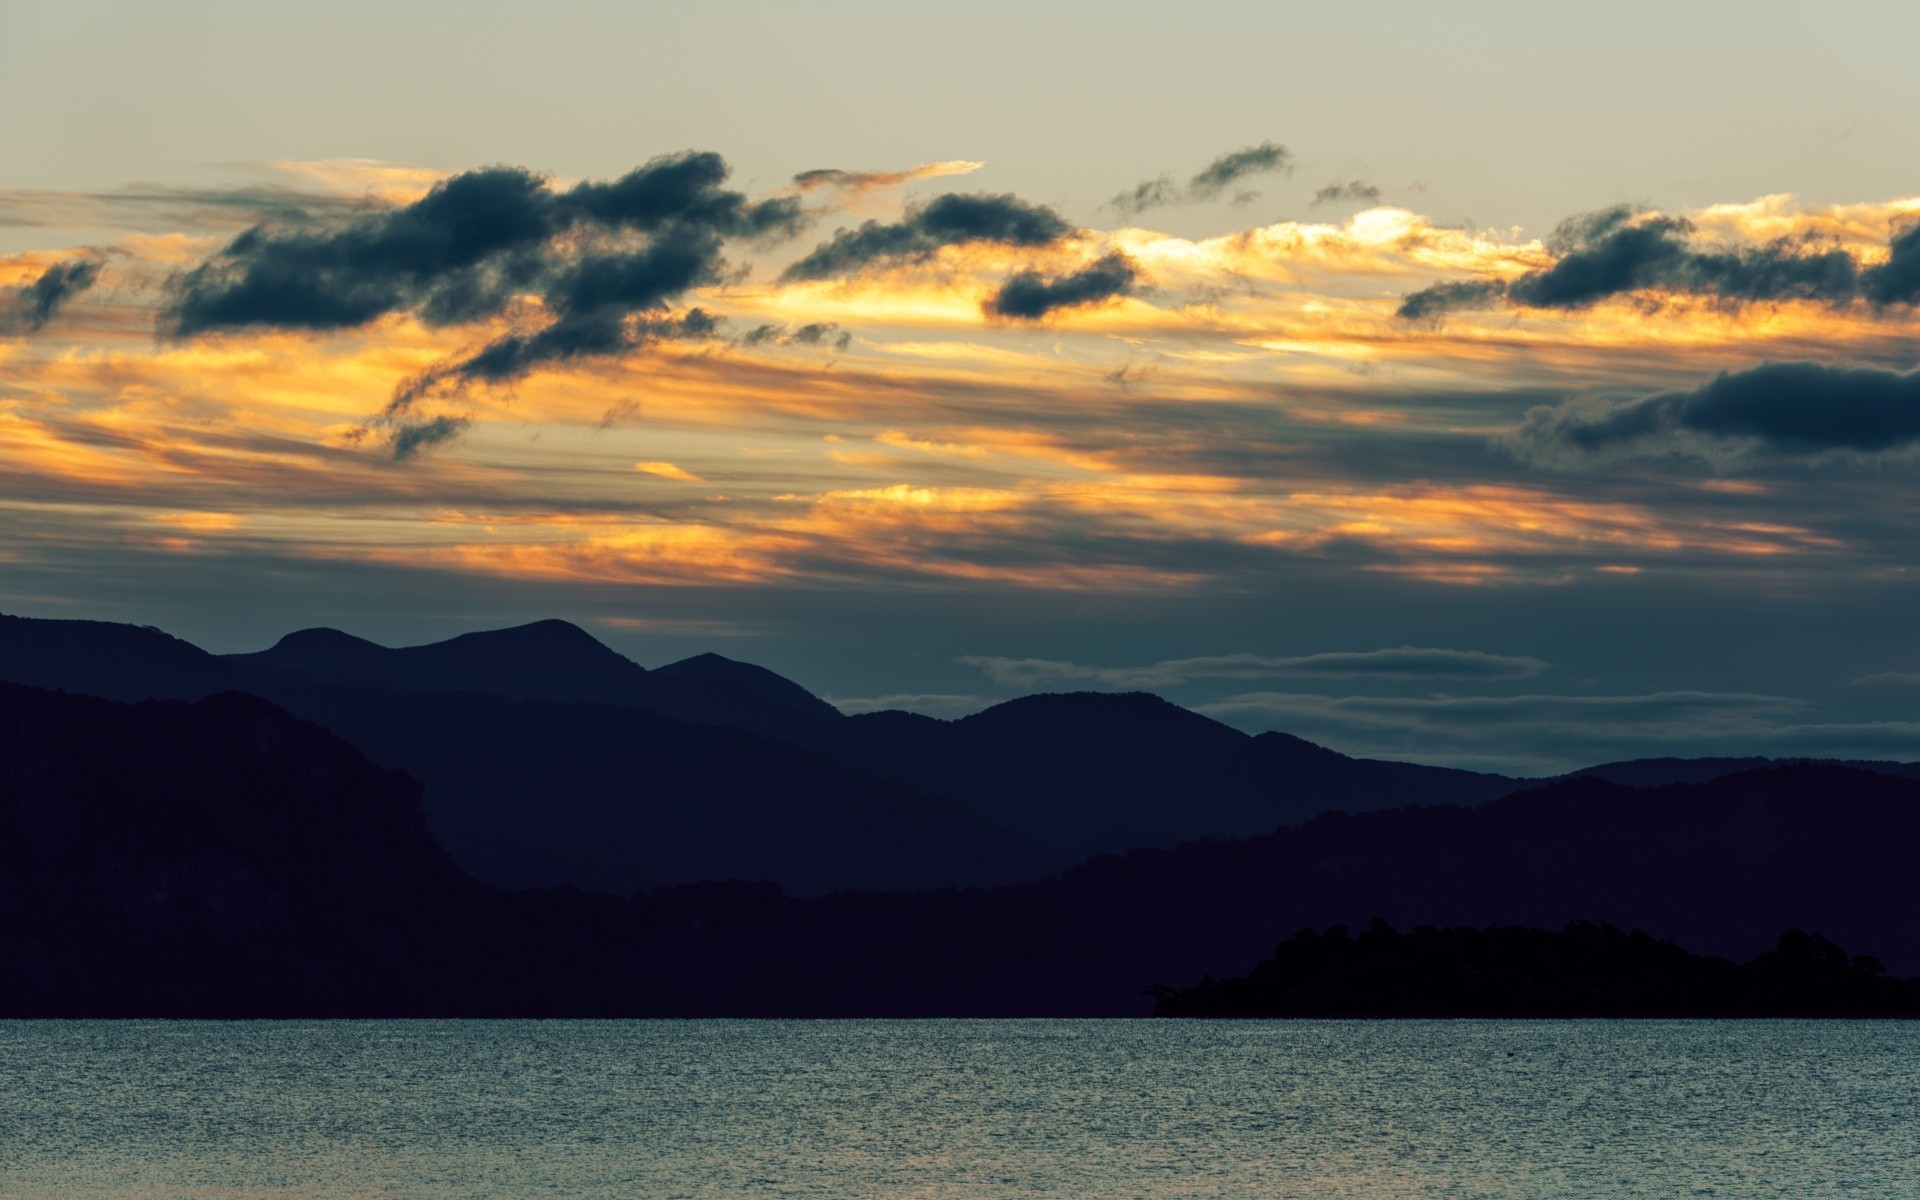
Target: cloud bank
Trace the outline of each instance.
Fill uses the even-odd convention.
[[[1503,301],[1527,308],[1569,311],[1586,308],[1609,298],[1638,293],[1668,293],[1698,296],[1733,304],[1804,300],[1840,306],[1861,302],[1880,308],[1920,301],[1920,223],[1893,231],[1885,261],[1864,265],[1849,252],[1806,234],[1790,234],[1756,246],[1726,246],[1701,241],[1695,223],[1683,217],[1637,213],[1625,205],[1568,217],[1545,243],[1553,263],[1506,281],[1447,281],[1405,296],[1398,311],[1405,320],[1431,319],[1451,310],[1486,307]]]
[[[1739,372],[1724,372],[1696,389],[1664,392],[1624,401],[1577,399],[1529,410],[1512,443],[1527,459],[1545,465],[1615,457],[1693,454],[1708,457],[1744,452],[1781,456],[1814,457],[1840,452],[1869,455],[1907,449],[1920,440],[1920,373],[1804,362],[1768,363]]]

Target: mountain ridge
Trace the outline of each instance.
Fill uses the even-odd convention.
[[[1382,919],[1403,927],[1553,926],[1605,920],[1712,955],[1743,957],[1776,944],[1780,928],[1802,928],[1881,957],[1896,974],[1920,969],[1910,848],[1920,836],[1920,781],[1825,765],[1767,767],[1707,782],[1641,790],[1596,779],[1558,781],[1478,807],[1429,806],[1323,817],[1267,835],[1102,856],[1042,881],[979,889],[786,896],[772,883],[716,882],[652,889],[624,899],[561,888],[503,892],[462,873],[421,826],[419,783],[375,764],[346,741],[255,697],[225,693],[195,701],[123,702],[0,684],[0,1015],[21,1016],[1109,1016],[1146,1015],[1151,986],[1242,973],[1260,961],[1288,930]]]

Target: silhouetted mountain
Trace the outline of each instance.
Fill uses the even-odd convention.
[[[1582,918],[1640,927],[1705,953],[1746,957],[1796,926],[1882,955],[1897,974],[1920,969],[1911,850],[1920,831],[1920,782],[1825,766],[1779,767],[1646,791],[1589,779],[1561,781],[1476,808],[1426,807],[1321,819],[1268,836],[1101,857],[1047,882],[981,890],[787,897],[771,884],[698,884],[655,890],[626,901],[561,889],[507,894],[466,879],[424,833],[416,784],[373,765],[347,743],[250,696],[134,705],[0,686],[0,1011],[12,1014],[925,1015],[1127,1015],[1146,1011],[1145,986],[1243,972],[1272,951],[1277,931],[1383,917],[1404,926],[1558,925]],[[581,721],[626,709],[573,705]],[[467,693],[469,703],[541,705]],[[412,697],[380,692],[396,709]]]
[[[1920,974],[1920,928],[1911,920],[1920,891],[1909,860],[1920,831],[1920,783],[1831,766],[1788,766],[1730,776],[1709,783],[1640,790],[1595,780],[1562,781],[1471,809],[1449,806],[1327,816],[1273,835],[1100,857],[1047,882],[974,892],[884,896],[847,894],[793,902],[750,889],[709,891],[700,922],[715,961],[741,964],[739,980],[765,970],[784,982],[779,1012],[791,1015],[1140,1015],[1148,1009],[1142,987],[1245,972],[1291,929],[1361,924],[1378,915],[1400,927],[1520,925],[1552,928],[1583,919],[1641,928],[1700,953],[1745,958],[1774,945],[1781,929],[1802,928],[1879,955],[1900,976]],[[771,1015],[776,1009],[735,1002],[729,1013]]]
[[[1083,854],[1172,844],[1201,837],[1265,833],[1333,809],[1356,812],[1415,803],[1476,803],[1512,791],[1518,782],[1505,777],[1426,766],[1354,759],[1280,732],[1254,737],[1147,693],[1079,693],[1025,696],[951,723],[884,712],[855,718],[862,761],[931,794],[955,797],[993,821]]]
[[[384,765],[405,767],[423,780],[433,827],[462,865],[489,882],[515,887],[565,882],[620,891],[711,877],[768,877],[802,893],[845,887],[928,887],[1039,878],[1089,853],[1261,832],[1335,808],[1357,811],[1415,802],[1478,802],[1512,787],[1503,777],[1349,758],[1283,734],[1249,736],[1149,695],[1084,694],[1017,699],[954,723],[896,713],[849,718],[772,671],[706,654],[648,672],[566,622],[550,621],[393,650],[334,630],[301,630],[263,652],[217,658],[150,629],[11,619],[0,625],[0,677],[128,699],[199,696],[231,688],[263,696],[346,737]],[[584,701],[620,709],[582,717],[572,703]],[[699,734],[661,717],[713,726]]]
[[[245,689],[256,677],[156,628],[95,621],[34,619],[0,615],[0,680],[130,701],[153,698],[197,698],[226,690]]]
[[[856,773],[798,746],[737,729],[687,724],[630,706],[518,700],[476,692],[434,694],[272,682],[265,689],[273,701],[342,735],[379,763],[404,767],[423,780],[434,830],[464,867],[488,882],[512,888],[566,884],[624,894],[643,887],[718,878],[776,879],[793,893],[812,894],[848,887],[908,889],[1038,878],[1073,861],[1058,850],[999,828],[959,804],[914,793],[897,783]]]
[[[1384,921],[1371,922],[1356,938],[1344,926],[1299,932],[1243,977],[1204,981],[1185,989],[1156,989],[1155,1015],[1178,1017],[1345,1017],[1502,1018],[1635,1017],[1872,1017],[1920,1015],[1920,981],[1894,980],[1874,958],[1851,957],[1829,940],[1797,930],[1786,931],[1775,948],[1744,964],[1688,952],[1644,933],[1581,921],[1558,933],[1521,927],[1447,928],[1424,926],[1402,936]]]
[[[427,832],[416,780],[375,766],[347,743],[254,697],[228,693],[193,702],[151,701],[132,705],[0,683],[0,1016],[638,1015],[705,1008],[706,970],[633,903],[571,890],[506,894],[460,872]]]
[[[1584,777],[1601,779],[1636,787],[1653,787],[1676,783],[1707,782],[1735,772],[1794,764],[1825,763],[1911,778],[1920,778],[1920,763],[1867,760],[1819,760],[1803,758],[1748,757],[1652,758],[1605,763],[1575,771],[1562,778]]]
[[[657,668],[651,677],[654,682],[671,681],[689,692],[695,684],[711,688],[715,699],[750,693],[782,707],[823,722],[837,723],[843,719],[839,710],[797,684],[767,669],[711,653],[704,653]],[[737,718],[730,717],[715,723],[738,724]]]
[[[416,783],[375,767],[341,741],[252,698],[229,693],[196,702],[149,702],[133,706],[0,684],[0,927],[9,984],[0,995],[0,1007],[20,1011],[24,992],[68,1012],[194,1010],[210,978],[234,1011],[254,1011],[272,990],[310,991],[319,1010],[354,1006],[359,977],[405,975],[417,984],[430,982],[433,945],[417,932],[437,909],[478,896],[428,834]]]
[[[319,679],[421,691],[481,690],[527,699],[586,700],[633,705],[688,721],[743,728],[784,739],[837,759],[846,767],[961,804],[994,823],[1079,855],[1196,838],[1266,832],[1334,808],[1355,812],[1416,802],[1473,803],[1503,794],[1516,784],[1505,777],[1410,764],[1358,761],[1281,733],[1254,737],[1145,693],[1025,696],[954,722],[881,713],[850,719],[800,686],[766,669],[707,653],[647,672],[565,622],[547,621],[515,629],[473,634],[426,646],[389,650],[327,630],[290,635],[270,651],[230,658],[282,679]]]
[[[847,887],[916,888],[1037,878],[1071,863],[1071,855],[994,826],[957,802],[920,796],[898,783],[854,772],[802,747],[737,728],[691,725],[638,706],[510,698],[500,690],[436,690],[490,682],[489,662],[514,691],[567,690],[567,663],[609,690],[644,671],[565,623],[551,622],[397,652],[332,631],[308,631],[282,640],[273,675],[255,673],[259,656],[214,657],[156,631],[97,623],[8,620],[0,624],[0,677],[129,699],[200,696],[219,689],[245,689],[343,736],[382,765],[406,768],[423,781],[432,828],[463,868],[491,883],[512,887],[571,885],[617,892],[709,878],[772,878],[800,895]]]
[[[549,620],[507,629],[471,633],[436,643],[392,649],[327,628],[292,633],[266,651],[225,657],[260,676],[288,681],[327,682],[421,692],[481,691],[522,699],[599,702],[640,707],[683,720],[736,727],[788,738],[841,719],[839,712],[798,686],[762,669],[707,654],[651,673],[568,622]]]

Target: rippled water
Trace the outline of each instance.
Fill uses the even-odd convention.
[[[214,1198],[999,1197],[1920,1197],[1920,1023],[1824,1022],[634,1022],[0,1023],[0,1197]]]

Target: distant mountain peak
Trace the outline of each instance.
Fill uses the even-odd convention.
[[[304,653],[316,651],[381,651],[387,648],[369,640],[329,627],[315,627],[295,631],[284,635],[266,653]]]
[[[749,690],[764,700],[815,717],[838,721],[841,717],[839,711],[800,685],[767,668],[733,659],[711,652],[704,652],[655,669],[654,676],[667,679],[720,681]]]
[[[570,622],[555,618],[504,628],[469,632],[433,645],[470,647],[493,646],[553,652],[589,653],[624,658],[584,629]]]
[[[734,660],[710,651],[696,654],[667,665],[660,670],[691,669],[711,669],[735,666],[752,666],[739,660]]]

